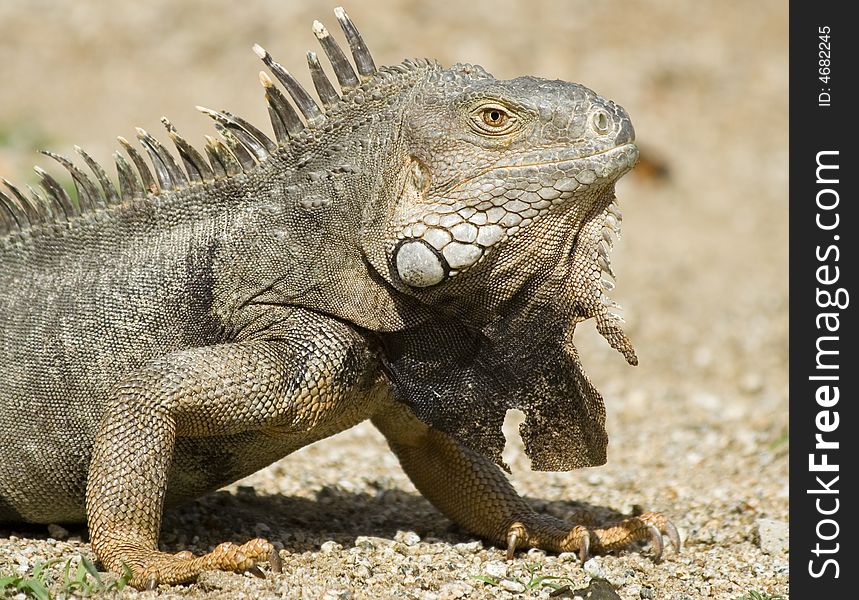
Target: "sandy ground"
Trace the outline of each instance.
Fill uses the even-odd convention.
[[[300,451],[256,475],[166,516],[161,543],[165,549],[205,551],[220,542],[264,535],[286,549],[284,574],[261,580],[239,575],[207,574],[198,584],[160,589],[144,597],[429,598],[546,597],[552,589],[538,584],[522,592],[530,568],[580,589],[594,576],[605,576],[623,599],[736,598],[753,591],[787,595],[788,444],[787,145],[787,8],[785,2],[568,0],[434,2],[373,0],[347,5],[380,65],[415,56],[482,64],[500,78],[528,74],[579,81],[622,104],[633,118],[645,163],[617,187],[624,214],[624,238],[612,256],[620,284],[614,294],[624,311],[642,364],[633,370],[586,325],[577,335],[586,369],[606,398],[610,444],[607,466],[568,473],[535,473],[515,446],[509,452],[515,485],[541,509],[562,516],[580,504],[627,512],[636,504],[667,513],[681,529],[686,548],[654,564],[646,547],[590,560],[583,568],[574,557],[532,552],[507,565],[500,550],[477,543],[433,509],[412,487],[378,433],[366,424]],[[198,141],[212,126],[192,108],[196,103],[230,109],[256,123],[268,125],[250,46],[258,41],[306,81],[303,51],[316,45],[309,26],[318,17],[335,29],[331,2],[282,0],[192,1],[4,0],[0,5],[0,176],[26,182],[40,146],[69,153],[76,142],[107,163],[117,135],[131,136],[137,124],[163,137],[158,118],[166,113],[187,137]],[[31,572],[35,562],[53,557],[91,556],[84,529],[0,529],[0,575]],[[494,576],[498,585],[487,584],[476,576]]]

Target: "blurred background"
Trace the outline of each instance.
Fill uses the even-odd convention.
[[[641,366],[631,370],[586,323],[577,335],[584,366],[606,398],[610,442],[608,466],[571,474],[533,474],[514,446],[509,455],[518,489],[547,500],[579,499],[624,510],[639,502],[673,515],[688,539],[687,570],[697,597],[742,591],[745,580],[778,592],[787,584],[787,406],[788,310],[787,280],[788,102],[787,3],[782,1],[580,0],[360,1],[344,4],[361,31],[378,64],[395,64],[407,57],[433,57],[446,66],[460,61],[480,64],[501,79],[527,74],[578,82],[623,105],[631,115],[642,152],[642,164],[617,185],[624,216],[624,237],[612,255],[619,285],[612,295],[626,310],[627,331],[636,346]],[[303,52],[317,48],[310,23],[319,18],[342,40],[333,12],[334,0],[195,0],[191,1],[3,0],[0,4],[0,175],[19,183],[35,180],[30,165],[37,163],[62,176],[36,149],[48,148],[71,156],[77,143],[109,166],[117,134],[131,138],[137,125],[166,140],[158,118],[166,114],[186,138],[201,143],[213,127],[194,105],[230,110],[270,130],[257,74],[262,67],[250,47],[258,42],[311,88]],[[367,425],[341,436],[340,444],[325,443],[306,449],[264,477],[273,491],[300,496],[344,478],[359,490],[371,480],[413,491],[378,435]],[[784,535],[767,550],[761,523],[783,525]],[[359,477],[352,462],[357,451],[364,455]]]

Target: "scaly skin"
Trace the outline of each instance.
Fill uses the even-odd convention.
[[[203,557],[159,552],[158,535],[163,510],[245,476],[312,442],[372,418],[421,492],[454,521],[513,553],[522,546],[586,553],[621,548],[637,539],[651,538],[659,556],[664,532],[679,547],[676,531],[661,515],[649,513],[595,529],[535,514],[515,492],[499,467],[504,440],[500,427],[508,408],[526,412],[521,433],[534,468],[562,470],[603,463],[607,441],[603,400],[582,371],[571,337],[577,322],[594,317],[599,331],[632,363],[637,359],[602,290],[611,274],[609,251],[621,225],[613,185],[637,160],[632,126],[624,110],[578,84],[524,77],[502,82],[472,64],[443,69],[430,61],[411,61],[377,71],[348,19],[341,14],[358,73],[330,46],[332,39],[320,24],[314,29],[330,56],[342,87],[342,99],[310,60],[323,110],[260,47],[255,50],[287,89],[305,119],[301,122],[271,80],[262,76],[277,142],[230,114],[207,111],[222,127],[223,143],[209,142],[206,161],[165,121],[185,169],[146,131],[138,134],[155,171],[122,139],[130,160],[117,159],[119,190],[85,154],[81,154],[95,178],[67,165],[79,191],[76,204],[48,174],[35,200],[9,185],[0,195],[0,451],[0,521],[55,522],[87,520],[94,552],[112,572],[130,566],[136,588],[193,580],[204,569],[258,572],[256,562],[278,559],[267,540],[221,545]]]

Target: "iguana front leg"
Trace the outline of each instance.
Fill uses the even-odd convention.
[[[517,493],[498,466],[483,456],[459,444],[446,434],[422,423],[404,406],[399,405],[371,417],[373,422],[385,436],[405,471],[419,491],[435,506],[451,519],[475,534],[507,549],[507,557],[511,560],[517,548],[533,547],[556,552],[578,552],[583,562],[590,552],[604,552],[622,548],[637,540],[651,539],[657,558],[662,555],[662,534],[666,534],[676,549],[680,548],[679,536],[674,526],[663,516],[657,513],[644,513],[607,526],[590,528],[585,523],[571,524],[551,516],[536,513]]]
[[[297,310],[285,322],[250,340],[177,352],[153,361],[119,383],[107,408],[95,442],[87,484],[87,513],[91,542],[95,554],[111,571],[122,572],[124,563],[132,569],[132,585],[139,588],[192,580],[203,570],[216,569],[243,572],[271,555],[274,547],[260,538],[242,545],[222,544],[206,555],[197,557],[186,551],[173,555],[158,551],[157,542],[171,462],[178,438],[213,438],[220,456],[232,454],[249,473],[274,460],[243,456],[240,440],[251,431],[272,436],[274,446],[282,435],[300,446],[347,427],[365,418],[360,405],[376,375],[376,361],[362,337],[340,322]],[[225,465],[211,464],[205,476],[216,482]]]

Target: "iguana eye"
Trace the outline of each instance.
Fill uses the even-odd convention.
[[[483,122],[492,127],[501,127],[505,125],[508,119],[508,115],[499,109],[495,108],[487,108],[482,111]]]
[[[497,105],[493,104],[479,107],[471,114],[471,121],[475,129],[480,133],[486,135],[501,135],[506,134],[513,130],[517,124],[517,118],[506,109]]]

